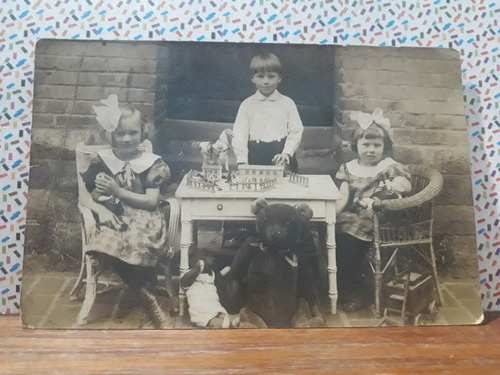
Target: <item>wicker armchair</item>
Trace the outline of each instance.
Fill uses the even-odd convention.
[[[401,199],[387,200],[379,200],[373,203],[374,215],[374,240],[373,253],[369,260],[374,273],[375,289],[375,307],[379,315],[382,316],[381,305],[381,292],[385,274],[389,267],[394,261],[398,250],[403,247],[408,247],[415,251],[430,264],[439,304],[443,301],[438,279],[437,269],[433,243],[433,199],[442,191],[443,177],[438,171],[429,167],[418,165],[408,165],[411,175],[412,190],[409,196]],[[388,261],[382,262],[383,253],[387,256],[386,250],[389,254]]]
[[[87,248],[89,240],[97,230],[96,221],[90,209],[84,206],[79,201],[78,206],[81,216],[82,250],[82,258],[80,270],[77,280],[70,293],[70,300],[78,300],[79,291],[86,285],[85,293],[82,306],[77,319],[77,325],[84,325],[88,323],[88,317],[97,295],[107,292],[118,287],[125,287],[122,282],[109,277],[101,277],[105,272],[107,268],[106,262],[98,255],[91,255],[87,254]],[[168,210],[165,209],[168,225],[167,236],[168,234],[168,242],[167,246],[177,251],[180,249],[180,206],[178,201],[174,198],[163,200],[161,204],[168,205]],[[83,143],[78,143],[76,150],[76,160],[78,184],[80,195],[82,194],[82,189],[86,189],[84,182],[79,174],[87,170],[91,160],[97,155],[97,152],[109,147],[108,145],[101,145],[87,146]],[[170,268],[167,262],[160,261],[158,265],[159,275],[159,279],[162,279],[164,292],[172,298],[177,298],[177,291],[173,290],[171,282]],[[145,149],[151,151],[153,147],[149,141],[144,142]]]

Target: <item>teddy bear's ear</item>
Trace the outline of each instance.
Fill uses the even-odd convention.
[[[251,212],[255,215],[257,215],[264,207],[268,206],[269,203],[263,198],[259,198],[252,203],[251,208]]]
[[[309,205],[304,203],[300,204],[296,204],[295,208],[299,214],[305,221],[310,221],[313,216],[313,211]]]

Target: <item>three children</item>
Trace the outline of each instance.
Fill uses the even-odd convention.
[[[140,144],[147,136],[144,124],[138,111],[130,108],[118,108],[117,98],[108,98],[106,111],[96,117],[106,130],[112,149],[102,152],[83,176],[89,195],[80,199],[96,214],[100,225],[98,233],[91,241],[90,248],[108,258],[122,279],[143,299],[145,309],[155,327],[162,327],[170,320],[153,291],[156,280],[154,268],[166,239],[165,219],[158,209],[160,184],[169,177],[168,168],[157,154],[141,151]],[[388,196],[400,196],[411,191],[410,176],[408,169],[391,158],[392,142],[386,129],[373,119],[362,123],[351,141],[351,149],[357,154],[357,158],[342,165],[336,175],[342,199],[337,202],[337,255],[339,306],[346,311],[356,311],[366,306],[369,296],[361,265],[373,239],[373,226],[371,206],[376,196],[382,192]],[[234,123],[232,145],[238,164],[254,164],[261,165],[284,164],[293,172],[297,172],[298,164],[295,155],[302,139],[303,127],[297,108],[293,100],[279,92],[277,88],[282,79],[280,62],[276,55],[268,53],[255,56],[250,63],[251,80],[258,91],[241,103]],[[213,316],[226,323],[226,311],[217,306],[207,319],[203,316],[198,325],[209,326]],[[309,252],[316,251],[309,231],[303,245],[310,246]],[[193,293],[195,281],[209,285],[211,280],[199,280],[196,276],[189,285]],[[108,200],[120,206],[114,211]],[[154,170],[154,181],[147,176]],[[197,306],[198,311],[203,311],[203,306]],[[200,289],[201,296],[206,293]],[[157,170],[166,170],[159,174]]]

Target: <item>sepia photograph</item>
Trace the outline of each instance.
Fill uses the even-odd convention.
[[[480,324],[483,319],[480,293],[470,160],[459,53],[453,49],[245,43],[80,41],[45,39],[36,44],[33,113],[26,235],[20,312],[25,329],[196,329],[369,327]]]

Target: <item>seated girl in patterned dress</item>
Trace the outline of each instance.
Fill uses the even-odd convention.
[[[362,269],[363,260],[372,244],[373,238],[373,215],[372,204],[375,199],[396,198],[411,191],[410,174],[407,168],[388,156],[392,150],[392,142],[386,129],[382,124],[388,126],[388,120],[382,116],[382,109],[376,109],[372,115],[361,114],[357,117],[360,127],[355,131],[351,144],[351,149],[357,154],[357,158],[340,166],[336,176],[342,197],[337,204],[337,227],[336,232],[339,306],[345,311],[352,312],[366,307],[369,297]]]
[[[159,209],[160,185],[170,177],[169,169],[160,156],[141,150],[141,144],[147,137],[146,127],[138,110],[129,108],[119,108],[117,96],[113,95],[102,101],[107,106],[94,106],[98,121],[106,131],[111,148],[101,151],[82,176],[89,194],[81,193],[80,202],[92,210],[97,220],[97,232],[89,241],[89,252],[98,254],[109,262],[127,285],[138,294],[143,302],[146,314],[156,329],[170,326],[169,311],[164,311],[155,293],[156,275],[155,268],[159,255],[165,250],[167,230],[164,215]],[[112,200],[119,209],[99,201],[101,197]]]

